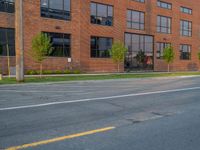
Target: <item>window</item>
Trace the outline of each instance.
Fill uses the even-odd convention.
[[[98,37],[91,37],[91,57],[98,58],[109,58],[110,56],[109,49],[111,49],[112,45],[112,40],[113,42],[112,38]]]
[[[145,3],[145,0],[132,0],[138,2]]]
[[[157,16],[157,32],[162,33],[170,34],[171,32],[171,18],[169,17],[161,16]]]
[[[55,33],[51,33],[45,32],[49,37],[50,35],[53,50],[51,52],[49,55],[49,56],[56,57],[70,57],[71,55],[71,51],[70,53],[71,47],[71,41],[70,36],[69,34]]]
[[[148,69],[152,70],[153,68],[153,36],[137,34],[127,33],[125,33],[125,45],[128,49],[128,50],[125,61],[125,68],[140,69]]]
[[[70,20],[71,17],[70,12],[70,0],[41,0],[41,16],[44,17],[57,19],[66,20]]]
[[[15,31],[14,29],[6,28],[0,28],[0,56],[15,56]]]
[[[0,0],[0,12],[4,12],[13,13],[15,12],[15,8],[14,1],[16,0]]]
[[[182,36],[186,36],[191,37],[192,35],[192,22],[184,20],[181,20],[180,23],[180,33]]]
[[[108,26],[112,26],[113,24],[113,6],[106,5],[95,3],[92,2],[91,5],[91,22],[92,24],[96,24]]]
[[[144,30],[144,21],[145,23],[144,13],[139,11],[128,10],[127,13],[127,27],[132,29],[143,30]]]
[[[134,34],[126,33],[125,36],[125,42],[127,47],[129,51],[130,52],[134,52],[143,51],[147,53],[153,53],[153,38],[152,36],[144,35]]]
[[[191,45],[183,44],[181,44],[180,47],[180,59],[183,60],[190,60],[191,58]]]
[[[172,9],[172,4],[170,3],[165,2],[158,0],[157,2],[157,6],[165,9]]]
[[[157,59],[162,59],[163,57],[163,55],[164,49],[172,45],[169,43],[157,42],[156,47],[157,45]]]
[[[192,14],[192,9],[184,7],[180,7],[180,11],[187,14]]]

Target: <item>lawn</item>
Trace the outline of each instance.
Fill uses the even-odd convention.
[[[117,74],[99,75],[87,75],[63,76],[53,76],[38,78],[40,77],[26,77],[24,83],[39,83],[52,82],[69,81],[76,81],[93,80],[101,80],[116,79],[120,79],[137,78],[145,78],[162,77],[168,77],[185,76],[196,75],[200,75],[200,72],[186,72],[182,73],[150,73],[132,74]],[[16,78],[2,78],[4,79],[0,81],[0,84],[15,84],[17,83],[15,79]]]

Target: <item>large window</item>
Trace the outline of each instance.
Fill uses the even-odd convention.
[[[169,17],[161,16],[157,16],[157,32],[162,33],[170,34],[171,32],[171,18]]]
[[[14,29],[6,28],[0,28],[0,56],[15,56],[15,31]]]
[[[0,0],[0,12],[3,12],[14,13],[15,9],[15,8],[14,4],[15,0]]]
[[[190,60],[191,58],[191,45],[183,44],[181,44],[180,47],[180,59],[183,60]]]
[[[70,35],[69,34],[55,33],[50,33],[44,32],[49,36],[50,36],[53,49],[52,50],[50,54],[49,55],[49,56],[56,57],[70,57],[71,54],[70,50],[71,50],[70,46],[71,48],[71,44]]]
[[[113,24],[113,6],[101,4],[96,3],[92,2],[91,5],[91,23],[96,24],[108,26],[112,26]]]
[[[145,69],[152,70],[153,68],[153,38],[152,36],[144,35],[137,34],[125,33],[125,44],[128,49],[128,50],[125,61],[125,68],[136,69]]]
[[[173,4],[162,1],[158,0],[157,2],[157,6],[165,9],[172,9],[172,5]]]
[[[192,22],[191,21],[181,20],[180,23],[180,33],[182,36],[186,36],[191,37],[192,35]]]
[[[111,49],[113,40],[111,39],[113,38],[97,37],[92,36],[91,39],[91,57],[98,58],[106,58],[110,57],[109,49]]]
[[[70,12],[70,0],[41,0],[41,16],[44,17],[57,19],[66,20],[70,20],[71,17]]]
[[[157,48],[157,59],[162,59],[163,57],[163,55],[164,49],[172,45],[169,43],[157,42],[156,46]]]
[[[132,29],[143,30],[144,30],[144,23],[145,21],[144,12],[137,11],[131,10],[127,10],[127,27]]]

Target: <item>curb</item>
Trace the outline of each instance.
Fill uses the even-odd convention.
[[[165,79],[163,80],[172,79],[178,79],[195,78],[199,78],[200,76],[200,75],[190,75],[186,76],[179,76],[163,77],[153,77],[137,78],[127,78],[117,79],[113,79],[97,80],[87,80],[71,81],[66,81],[50,82],[34,83],[27,83],[11,84],[3,84],[1,85],[0,83],[0,87],[7,86],[18,86],[33,85],[44,85],[59,84],[64,84],[79,83],[94,82],[96,83],[101,82],[117,81],[121,81],[134,80],[140,80],[149,79],[154,80],[152,79],[158,80]]]

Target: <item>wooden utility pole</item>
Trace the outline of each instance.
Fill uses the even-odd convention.
[[[24,80],[24,51],[23,34],[23,0],[15,0],[15,37],[16,53],[16,80],[19,82],[23,82]]]

